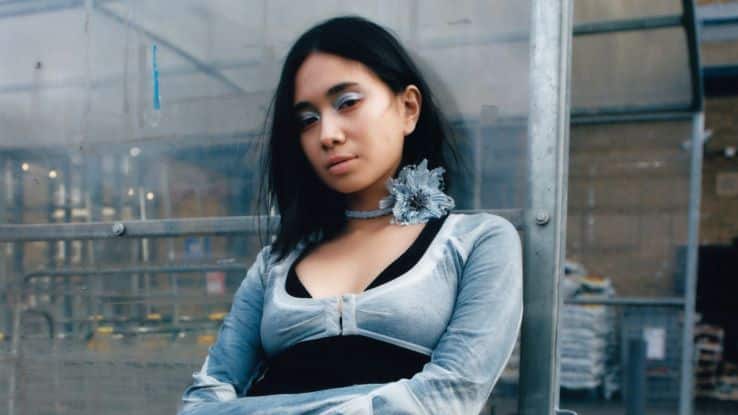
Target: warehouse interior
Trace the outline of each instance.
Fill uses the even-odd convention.
[[[490,211],[510,219],[530,242],[539,231],[529,214],[546,175],[563,183],[563,199],[554,205],[563,227],[548,229],[562,245],[562,259],[546,250],[547,263],[560,265],[560,279],[529,291],[530,299],[546,291],[550,315],[540,342],[523,335],[483,414],[527,414],[532,406],[601,414],[653,414],[730,414],[738,410],[738,310],[733,297],[738,254],[738,0],[554,1],[540,9],[541,0],[507,1],[310,2],[262,1],[29,0],[0,2],[0,128],[0,380],[0,394],[9,414],[175,413],[182,392],[215,339],[233,295],[263,242],[257,198],[265,117],[284,56],[296,35],[316,22],[340,14],[359,14],[391,28],[410,50],[438,92],[439,102],[451,121],[470,173],[451,171],[458,186],[451,190],[460,211]],[[541,17],[535,11],[571,13],[570,40],[551,39],[567,72],[568,91],[546,111],[564,111],[567,128],[539,147],[539,112],[532,110],[531,96],[544,87],[533,46]],[[532,380],[525,362],[550,352],[552,343],[557,351],[545,361],[554,376],[542,386]],[[541,167],[533,161],[548,147],[565,149],[563,160]],[[527,278],[536,278],[537,265],[531,264]],[[554,396],[540,399],[539,386]]]

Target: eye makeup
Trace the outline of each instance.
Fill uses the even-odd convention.
[[[363,94],[356,92],[348,92],[341,95],[333,102],[333,109],[340,110],[343,108],[350,108],[363,98]],[[297,113],[297,121],[302,128],[308,127],[312,122],[320,119],[319,113],[315,111],[301,111]],[[345,107],[344,107],[345,104],[351,104]]]
[[[344,103],[351,102],[356,102],[363,98],[362,94],[355,92],[349,92],[342,95],[338,98],[334,104],[334,108],[340,109]]]

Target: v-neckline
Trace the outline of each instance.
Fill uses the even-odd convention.
[[[381,286],[391,281],[405,273],[416,264],[430,247],[445,221],[450,216],[446,213],[443,217],[428,221],[413,242],[405,251],[382,270],[372,279],[370,284],[359,294],[365,293],[373,289]],[[315,299],[306,288],[300,279],[296,271],[296,265],[300,261],[311,251],[313,247],[307,245],[289,267],[284,287],[285,292],[291,297],[305,299]],[[295,283],[295,287],[300,293],[300,297],[290,293],[288,289],[291,279]],[[413,255],[415,258],[414,262],[408,266],[403,262]],[[432,237],[428,241],[428,236],[432,231]],[[422,252],[417,252],[423,248]],[[316,299],[321,299],[325,297],[320,297]]]

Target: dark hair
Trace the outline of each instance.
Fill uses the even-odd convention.
[[[346,207],[345,196],[325,185],[315,172],[301,148],[299,138],[300,130],[292,112],[296,72],[312,52],[323,52],[360,62],[370,69],[395,93],[400,93],[411,83],[418,88],[422,97],[421,111],[414,131],[405,138],[399,169],[408,164],[416,164],[426,157],[430,169],[439,166],[446,168],[445,182],[447,187],[451,187],[447,151],[453,156],[454,161],[458,164],[458,156],[451,142],[452,132],[420,71],[397,39],[384,28],[361,17],[343,16],[325,21],[313,27],[299,37],[286,56],[278,85],[265,120],[265,128],[269,118],[269,112],[273,114],[262,164],[263,173],[259,188],[259,201],[269,213],[274,207],[280,213],[280,222],[272,249],[281,259],[303,239],[308,237],[311,241],[329,239],[339,233],[346,224],[344,213]]]

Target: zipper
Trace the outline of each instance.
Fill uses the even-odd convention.
[[[343,303],[342,298],[340,295],[338,298],[338,304],[339,320],[339,324],[340,332],[343,333],[342,318]]]

